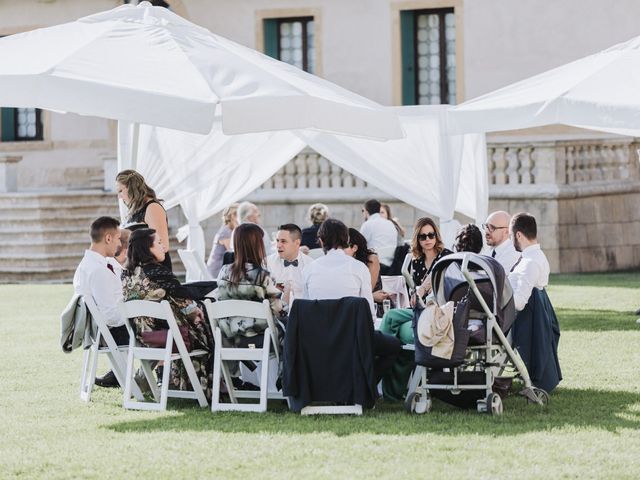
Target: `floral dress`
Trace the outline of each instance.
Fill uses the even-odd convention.
[[[202,308],[193,300],[189,297],[189,293],[167,267],[158,263],[152,263],[135,267],[132,272],[125,270],[122,275],[124,300],[146,300],[159,302],[166,299],[172,308],[178,327],[187,326],[191,350],[200,349],[213,352],[213,337]],[[192,357],[192,362],[203,389],[207,398],[211,398],[212,369],[212,355]],[[191,390],[191,385],[182,361],[172,361],[170,376],[170,388],[180,390]],[[136,317],[134,321],[137,341],[143,344],[142,333],[146,331],[169,329],[166,321],[147,317]]]

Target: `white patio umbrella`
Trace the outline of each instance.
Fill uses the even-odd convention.
[[[220,116],[224,133],[231,134],[304,128],[379,139],[401,138],[403,134],[398,118],[375,103],[319,78],[214,34],[165,9],[143,2],[137,6],[125,5],[69,23],[15,35],[0,39],[0,105],[8,107],[34,107],[159,126],[198,133],[209,133],[216,116]]]
[[[463,103],[450,111],[450,118],[460,132],[483,132],[518,129],[551,124],[564,124],[628,134],[630,130],[640,130],[640,42],[640,36],[600,52],[578,60]]]

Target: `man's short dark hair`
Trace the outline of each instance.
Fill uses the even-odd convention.
[[[347,226],[339,220],[329,218],[320,225],[318,232],[318,236],[321,240],[323,245],[323,249],[325,252],[337,248],[348,248],[348,243],[349,239]]]
[[[93,243],[98,243],[102,241],[106,233],[113,230],[117,230],[120,224],[119,220],[108,216],[98,217],[91,225],[90,232],[91,239]]]
[[[279,226],[278,229],[280,231],[288,231],[293,239],[296,240],[296,239],[301,240],[302,236],[302,232],[300,228],[300,227],[295,224],[290,223],[288,224],[284,224]]]
[[[366,201],[364,205],[365,210],[371,215],[375,214],[380,213],[381,207],[381,203],[377,200],[373,199],[369,199],[371,200]]]
[[[537,226],[535,218],[528,213],[522,212],[514,215],[511,220],[511,229],[513,233],[520,232],[529,240],[537,240]]]

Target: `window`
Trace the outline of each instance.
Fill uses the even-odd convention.
[[[269,19],[264,19],[264,42],[266,54],[282,61],[298,67],[310,73],[315,73],[314,21],[312,17],[299,17],[297,18]]]
[[[401,11],[402,79],[402,97],[404,105],[427,104],[456,104],[456,42],[455,17],[453,7],[444,9],[405,11]]]

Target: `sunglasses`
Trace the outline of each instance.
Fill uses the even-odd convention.
[[[482,224],[482,228],[487,231],[491,233],[492,233],[496,230],[509,228],[505,226],[499,227],[495,226],[491,224]]]
[[[417,238],[418,238],[419,241],[424,241],[428,239],[432,240],[436,238],[436,234],[434,232],[430,232],[425,234],[426,233],[419,234]]]

